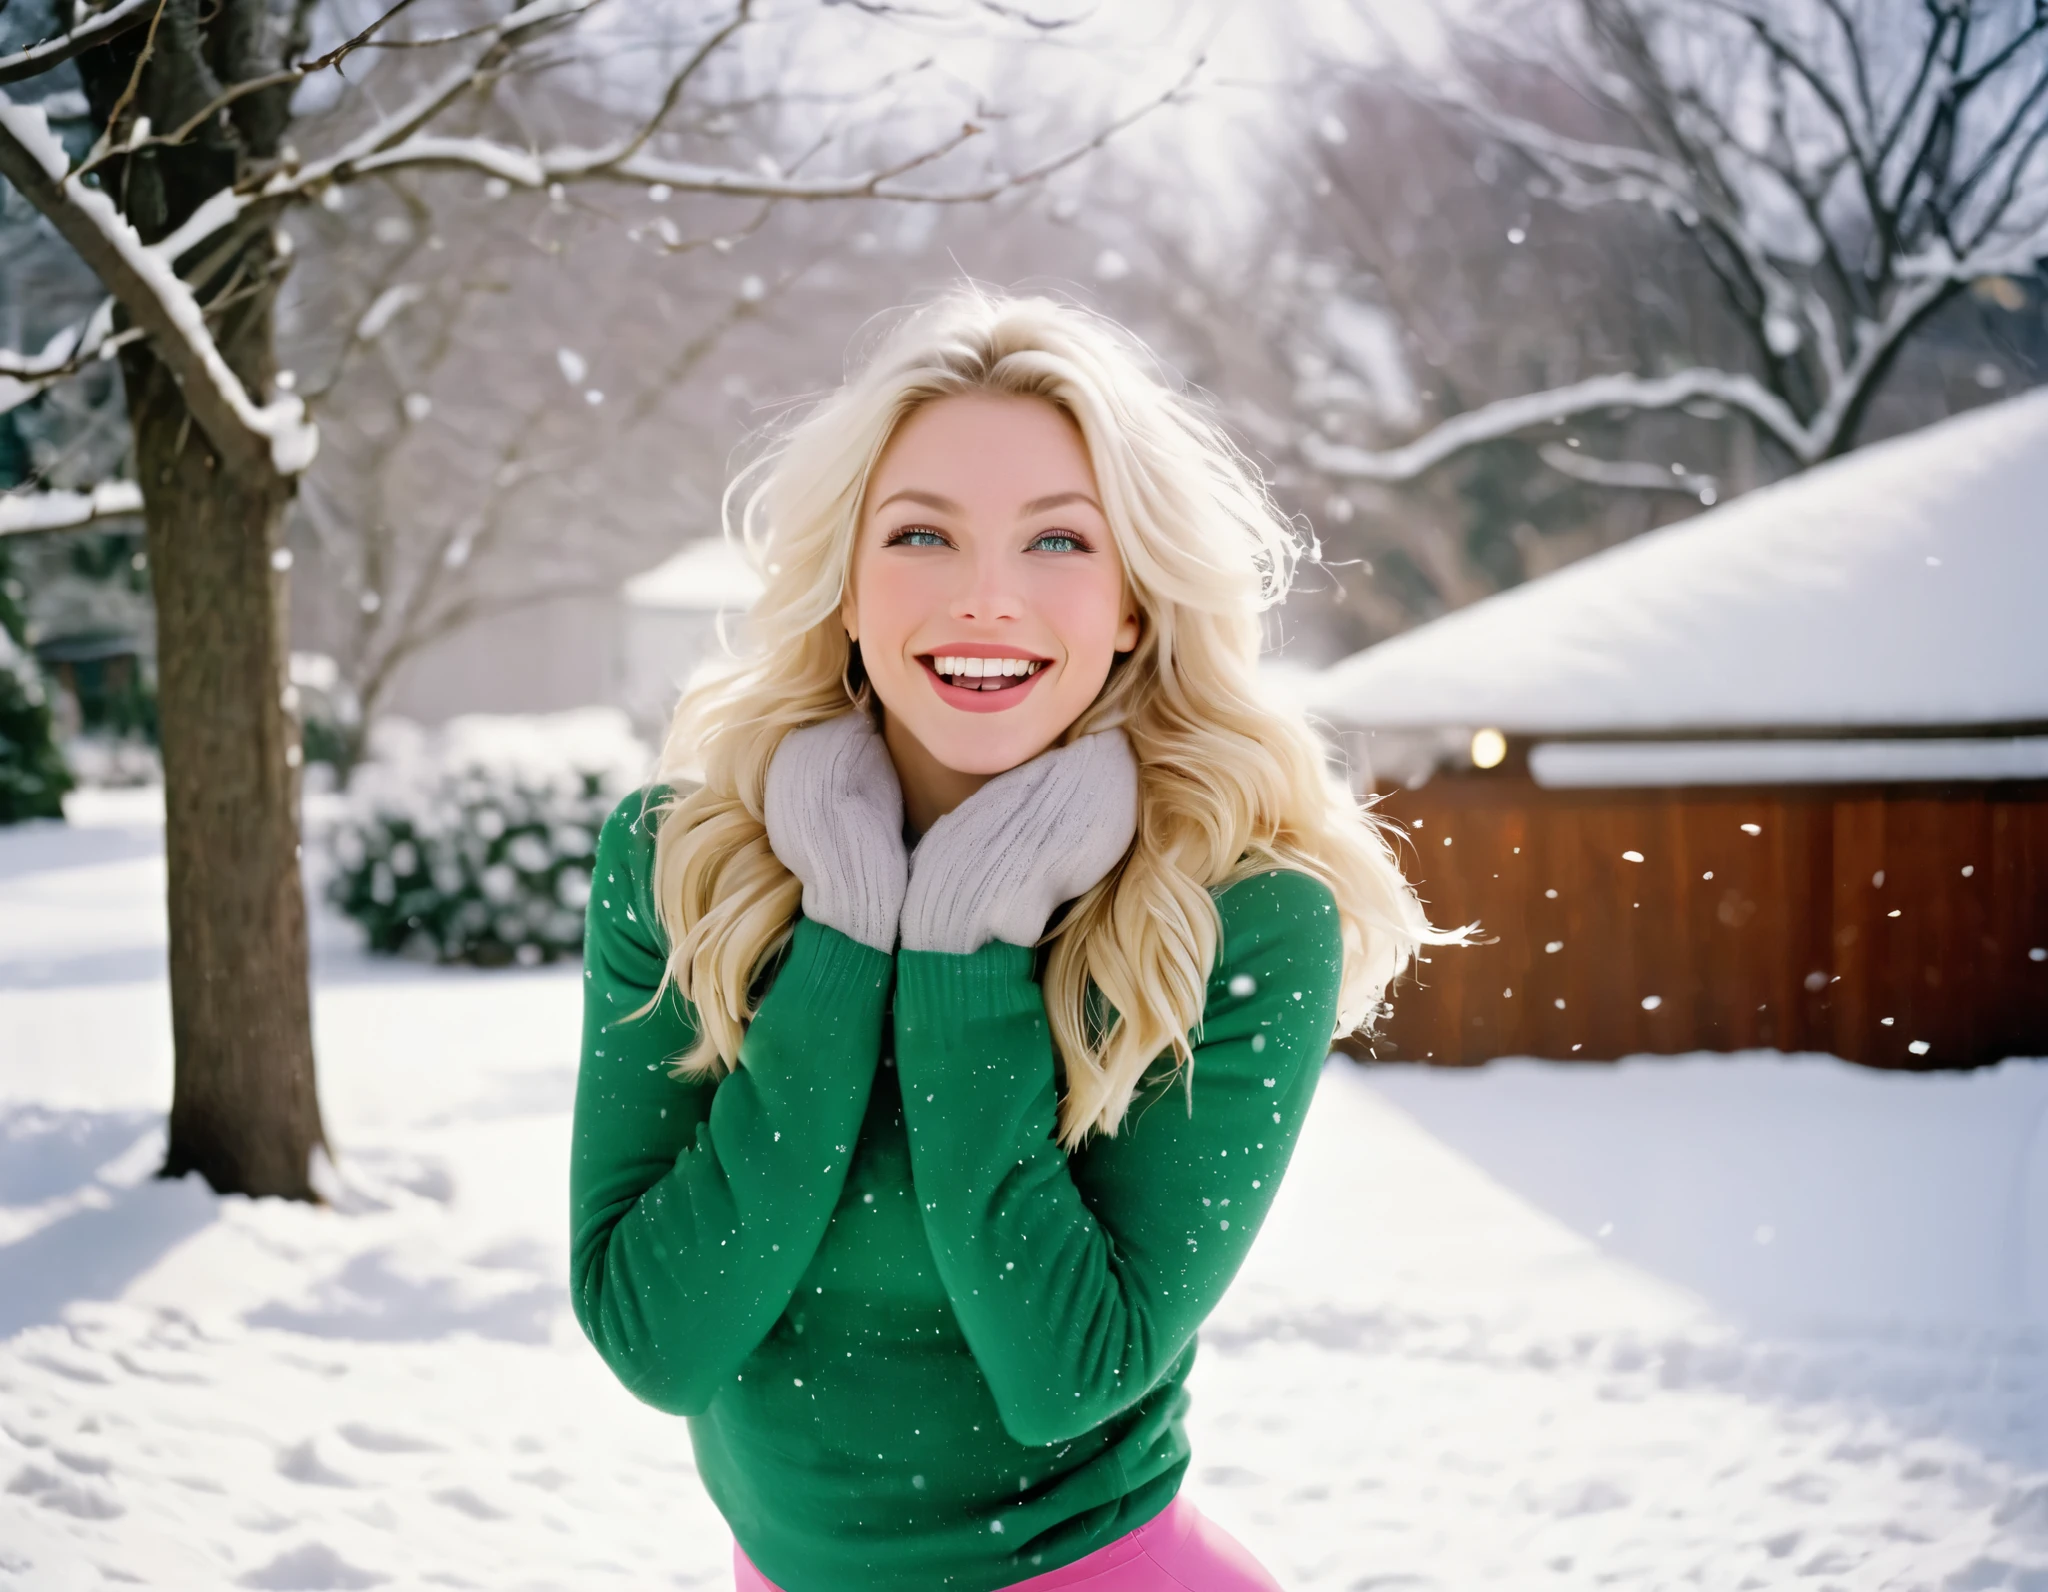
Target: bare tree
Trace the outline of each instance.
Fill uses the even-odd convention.
[[[676,192],[758,204],[881,199],[964,202],[996,194],[1077,160],[1178,87],[1172,84],[1051,155],[1023,164],[961,169],[984,125],[971,116],[941,126],[930,103],[889,123],[905,129],[880,162],[823,169],[844,146],[831,130],[735,166],[714,129],[692,122],[693,97],[760,18],[753,0],[714,15],[649,8],[615,16],[590,0],[450,7],[431,25],[405,0],[316,40],[314,5],[263,0],[88,0],[60,32],[0,59],[0,175],[30,201],[98,279],[110,302],[52,345],[0,356],[0,377],[47,383],[119,345],[158,616],[160,722],[165,766],[175,1080],[166,1175],[199,1170],[216,1189],[311,1199],[310,1156],[324,1142],[313,1072],[295,793],[299,748],[286,705],[283,528],[288,503],[320,440],[304,399],[277,380],[274,303],[290,259],[282,219],[294,207],[405,173],[456,173],[556,196],[574,186]],[[75,164],[37,104],[17,102],[4,88],[70,65],[79,73],[99,138]],[[294,93],[342,65],[385,57],[397,93],[346,93],[329,114],[295,122]],[[580,75],[611,93],[550,95]],[[77,520],[101,507],[96,489],[64,507]],[[629,98],[640,108],[623,122],[608,106]]]
[[[301,246],[319,265],[295,277],[280,342],[328,442],[302,483],[291,517],[298,643],[330,653],[357,717],[341,729],[344,778],[403,670],[460,631],[485,620],[575,595],[600,596],[680,539],[676,524],[708,517],[704,489],[720,466],[711,444],[718,405],[691,382],[736,329],[757,319],[801,272],[801,262],[755,249],[743,269],[700,271],[654,227],[482,195],[431,191],[404,185],[359,194],[348,215],[309,211],[300,226],[335,238]]]
[[[1350,650],[1622,539],[1755,479],[1747,430],[1730,420],[1678,415],[1591,416],[1469,448],[1441,468],[1406,481],[1368,481],[1320,467],[1326,448],[1370,448],[1411,435],[1432,414],[1464,412],[1531,385],[1567,384],[1593,369],[1739,355],[1742,339],[1711,274],[1658,218],[1617,207],[1581,216],[1529,195],[1520,169],[1387,77],[1308,71],[1267,113],[1255,212],[1218,239],[1181,206],[1146,215],[1140,201],[1084,206],[1089,225],[1114,236],[1124,281],[1105,288],[1191,378],[1214,394],[1247,447],[1264,458],[1283,503],[1312,526],[1322,568],[1306,570],[1286,612],[1288,645],[1310,659]],[[1553,78],[1493,85],[1526,110],[1566,96]],[[1118,162],[1090,168],[1096,183],[1112,181]],[[1633,455],[1625,473],[1602,455]]]
[[[1373,447],[1312,437],[1302,451],[1332,477],[1381,482],[1412,480],[1476,445],[1596,413],[1708,409],[1736,414],[1793,469],[1852,449],[1871,403],[1907,344],[1943,305],[1984,279],[2031,275],[2048,249],[2048,7],[2035,0],[1947,0],[1915,7],[1888,0],[1580,0],[1574,30],[1539,56],[1498,43],[1537,28],[1537,14],[1464,43],[1464,69],[1446,83],[1411,75],[1409,89],[1527,170],[1532,194],[1585,215],[1627,210],[1672,227],[1711,276],[1743,340],[1730,359],[1600,373],[1450,411],[1402,446]],[[1535,64],[1571,89],[1542,115],[1503,102],[1487,78]],[[1629,481],[1642,475],[1636,461],[1576,461],[1583,479]]]

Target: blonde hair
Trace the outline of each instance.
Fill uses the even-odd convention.
[[[680,1073],[717,1076],[736,1064],[760,975],[792,930],[802,887],[770,850],[762,816],[767,765],[786,732],[849,711],[850,645],[839,614],[869,476],[896,428],[920,406],[954,394],[1034,396],[1056,406],[1077,424],[1091,456],[1103,507],[1144,619],[1141,638],[1063,739],[1121,723],[1140,762],[1141,811],[1136,840],[1121,866],[1073,903],[1047,937],[1042,992],[1064,1076],[1058,1134],[1070,1150],[1092,1131],[1114,1134],[1151,1063],[1170,1048],[1177,1066],[1190,1062],[1221,929],[1212,891],[1263,869],[1294,868],[1320,879],[1334,896],[1344,946],[1337,1033],[1364,1027],[1419,944],[1447,938],[1431,928],[1376,819],[1327,770],[1326,749],[1301,713],[1265,699],[1256,681],[1263,611],[1285,596],[1302,546],[1255,471],[1212,420],[1166,381],[1130,334],[1095,314],[1041,297],[1011,298],[970,287],[952,291],[904,319],[845,385],[811,409],[727,489],[727,534],[736,531],[764,582],[734,658],[693,682],[678,705],[658,773],[674,793],[660,813],[653,893],[671,948],[666,975],[697,1011],[699,1039],[674,1065]],[[1088,1007],[1091,984],[1117,1014],[1105,1031]]]

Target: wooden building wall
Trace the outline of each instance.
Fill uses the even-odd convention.
[[[1599,791],[1546,790],[1505,769],[1387,793],[1380,810],[1402,821],[1413,847],[1402,858],[1439,926],[1477,921],[1488,944],[1438,948],[1398,986],[1370,1054],[1467,1065],[1506,1055],[1595,1060],[1633,1054],[1757,1048],[1823,1052],[1886,1067],[1972,1066],[2012,1055],[2048,1056],[2048,784]]]

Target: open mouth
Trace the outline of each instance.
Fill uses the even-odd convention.
[[[1045,666],[1046,660],[1019,658],[989,658],[927,655],[920,658],[920,662],[944,683],[953,688],[984,693],[993,693],[1016,689],[1037,675]]]
[[[1007,711],[1028,700],[1038,680],[1046,675],[1051,659],[1027,657],[985,657],[940,653],[917,656],[941,702],[958,711],[985,714]]]

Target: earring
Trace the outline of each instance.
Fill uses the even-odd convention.
[[[865,709],[867,696],[870,689],[858,642],[850,638],[847,663],[842,672],[842,686],[851,705],[857,709]],[[858,685],[853,681],[856,671],[859,677]]]

